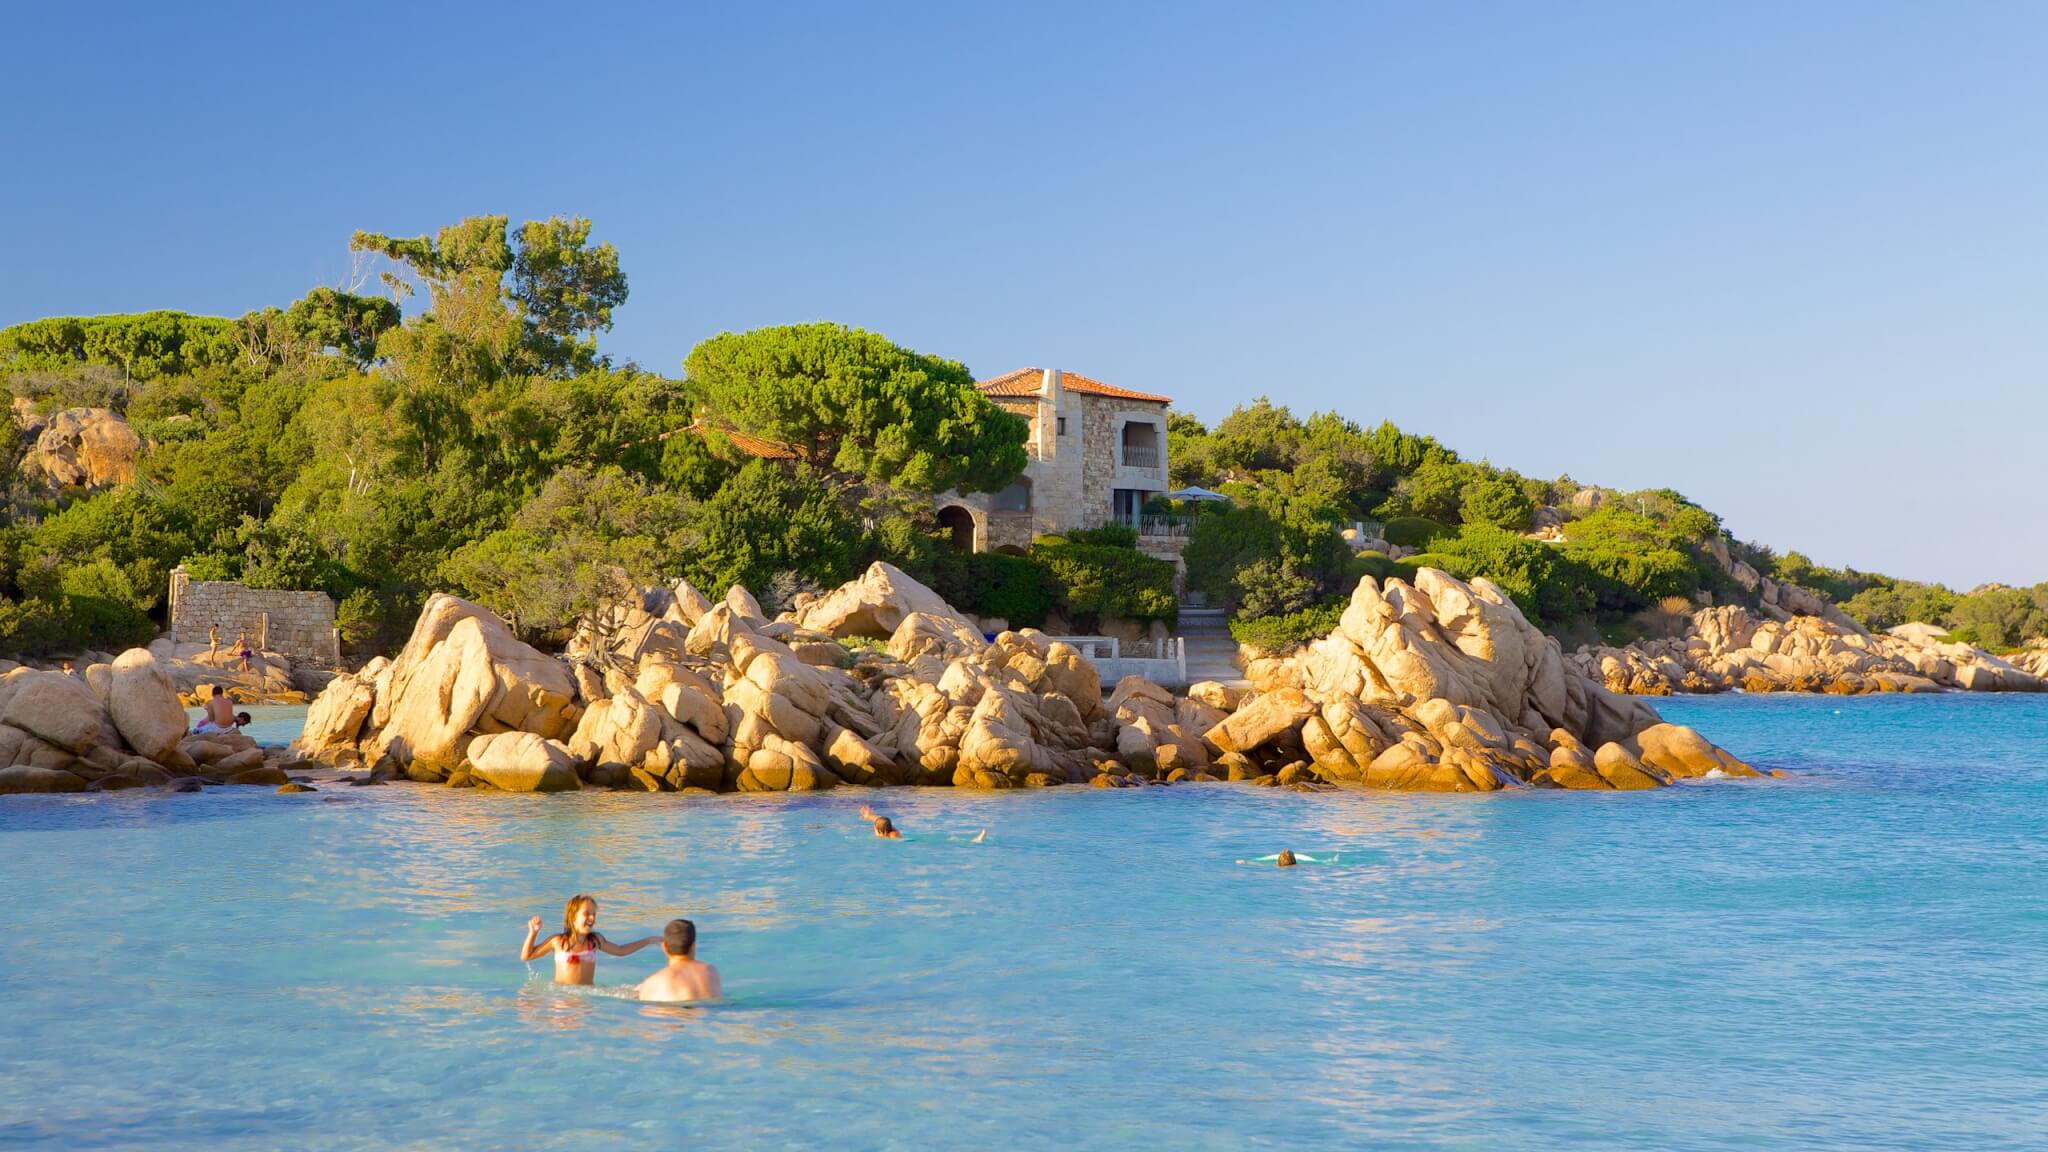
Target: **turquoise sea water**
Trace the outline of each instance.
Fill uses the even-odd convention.
[[[242,732],[261,745],[286,744],[297,738],[303,727],[308,709],[308,705],[237,705],[236,712],[250,712],[251,722]],[[205,717],[203,708],[186,708],[189,724],[196,724]]]
[[[1308,795],[1226,786],[973,795],[944,791],[842,792],[807,798],[483,795],[422,787],[344,788],[296,798],[253,789],[0,799],[0,884],[14,911],[0,957],[0,1147],[303,1148],[1035,1147],[1144,1148],[2042,1148],[2048,1133],[2048,698],[1683,699],[1663,710],[1793,781],[1704,783],[1639,794]],[[650,933],[675,914],[699,921],[702,957],[722,967],[731,1003],[685,1010],[553,987],[513,957],[529,914],[554,921],[577,890],[601,897],[600,927],[615,939]],[[1290,871],[1233,863],[1285,847],[1343,858]],[[895,815],[912,838],[879,842],[853,816],[864,799]],[[599,984],[617,986],[654,970],[655,952],[600,962]]]

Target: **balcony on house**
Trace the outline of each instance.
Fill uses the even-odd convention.
[[[1163,463],[1158,425],[1133,421],[1124,425],[1121,431],[1121,464],[1126,467],[1157,469]]]

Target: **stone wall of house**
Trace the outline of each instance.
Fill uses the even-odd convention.
[[[180,569],[171,576],[171,634],[178,643],[206,643],[210,628],[218,627],[222,651],[231,650],[238,636],[246,635],[248,642],[298,662],[329,667],[339,667],[340,657],[335,626],[336,601],[320,592],[255,589],[232,581],[191,581]]]
[[[1060,390],[1056,397],[999,397],[994,401],[1001,407],[1032,421],[1025,474],[1032,488],[1031,514],[995,512],[991,494],[943,494],[938,506],[958,505],[972,511],[976,526],[975,547],[978,551],[1027,546],[1034,535],[1097,526],[1110,515],[1113,489],[1126,488],[1163,493],[1168,489],[1165,458],[1167,405]],[[1123,424],[1136,420],[1157,424],[1161,465],[1150,469],[1121,468],[1119,460]],[[1059,419],[1065,418],[1065,434],[1060,433]]]
[[[1118,398],[1078,395],[1085,421],[1082,505],[1085,515],[1098,519],[1111,511],[1113,490],[1124,488],[1164,493],[1168,490],[1165,434],[1168,408],[1164,405]],[[1126,468],[1119,463],[1123,425],[1139,421],[1157,425],[1160,465],[1153,468]]]

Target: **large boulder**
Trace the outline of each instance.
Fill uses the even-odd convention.
[[[130,749],[149,760],[162,762],[171,755],[187,732],[188,719],[171,678],[149,651],[137,648],[125,652],[110,664],[108,708],[113,724]]]
[[[840,638],[858,636],[884,640],[892,637],[910,614],[920,613],[980,635],[974,621],[953,609],[941,596],[892,565],[877,560],[858,578],[806,604],[795,616],[798,626]]]
[[[909,664],[928,659],[948,661],[978,653],[988,645],[980,631],[969,622],[963,622],[948,615],[935,615],[922,612],[913,612],[905,616],[889,638],[888,651],[898,660]]]
[[[518,792],[553,792],[578,790],[581,786],[571,751],[560,742],[524,731],[495,733],[477,736],[468,743],[466,757],[471,774],[500,790]]]
[[[95,488],[132,482],[141,440],[120,414],[105,408],[75,408],[58,412],[42,430],[28,460],[53,486]]]
[[[1221,752],[1248,753],[1285,733],[1296,729],[1318,710],[1316,705],[1299,689],[1284,688],[1252,697],[1228,718],[1207,731],[1207,739]]]
[[[427,602],[408,642],[392,666],[389,690],[379,693],[370,719],[375,732],[366,751],[373,762],[389,756],[402,764],[416,759],[445,760],[459,757],[475,734],[526,732],[552,740],[571,733],[579,715],[574,681],[563,663],[518,640],[502,622],[480,606],[439,593]]]
[[[1235,757],[1272,772],[1299,756],[1324,780],[1398,789],[1484,791],[1535,783],[1567,787],[1651,787],[1718,769],[1726,775],[1754,775],[1738,760],[1688,730],[1664,724],[1648,703],[1609,691],[1579,656],[1567,662],[1557,644],[1537,630],[1496,586],[1482,579],[1466,583],[1426,567],[1410,582],[1362,580],[1335,631],[1284,660],[1262,661],[1254,680],[1263,687],[1206,732],[1223,765]],[[1740,631],[1737,619],[1715,618],[1718,626]]]
[[[1727,776],[1754,777],[1761,775],[1756,770],[1707,740],[1691,727],[1661,722],[1636,734],[1634,744],[1640,759],[1644,764],[1678,778],[1698,778],[1718,773]]]
[[[0,722],[19,728],[72,753],[82,754],[106,741],[109,726],[98,697],[83,679],[57,672],[22,670],[8,674],[4,708],[0,708]]]
[[[616,765],[627,768],[639,766],[664,736],[662,713],[615,671],[606,679],[613,693],[601,704],[595,704],[585,710],[567,746],[574,759],[596,765]]]
[[[335,677],[310,705],[299,737],[293,744],[302,754],[317,758],[335,751],[354,748],[375,704],[376,694],[372,681],[361,676],[344,674]]]

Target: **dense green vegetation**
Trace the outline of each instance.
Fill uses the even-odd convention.
[[[1024,555],[960,555],[934,522],[933,492],[1001,490],[1024,467],[1026,423],[980,396],[963,364],[834,324],[806,324],[716,335],[696,346],[675,378],[608,360],[597,344],[628,289],[616,250],[593,242],[587,220],[558,218],[517,227],[497,216],[469,218],[427,237],[356,233],[354,248],[382,262],[387,298],[318,287],[296,302],[230,319],[167,312],[33,321],[0,331],[0,376],[13,402],[0,433],[6,480],[0,531],[0,652],[45,653],[136,644],[160,626],[169,571],[333,594],[346,645],[356,654],[395,647],[429,592],[447,589],[488,604],[531,640],[560,641],[580,614],[627,585],[686,577],[714,595],[739,582],[773,608],[888,559],[969,611],[1019,624],[1094,628],[1104,619],[1173,619],[1173,567],[1141,554],[1124,528],[1039,538]],[[1695,603],[1755,602],[1718,557],[1825,595],[1874,628],[1920,618],[1996,647],[2048,632],[2048,585],[1970,593],[1814,565],[1801,555],[1727,541],[1717,518],[1673,491],[1613,493],[1466,460],[1436,440],[1323,412],[1303,419],[1261,397],[1208,428],[1180,413],[1170,419],[1172,484],[1218,488],[1231,503],[1199,505],[1185,556],[1188,588],[1230,609],[1240,639],[1277,648],[1327,632],[1361,576],[1409,576],[1421,565],[1494,581],[1538,623],[1570,641],[1638,636]],[[132,485],[57,492],[23,464],[21,425],[79,406],[114,409],[144,438]],[[1358,551],[1357,527],[1406,555]]]
[[[1951,637],[1996,650],[2011,649],[2031,638],[2048,636],[2048,582],[2021,589],[1992,584],[1963,594],[1941,585],[1904,580],[1874,573],[1817,566],[1801,553],[1791,552],[1770,561],[1776,578],[1816,591],[1839,604],[1844,611],[1868,627],[1881,630],[1914,620],[1948,627]]]
[[[686,577],[715,595],[740,582],[771,607],[850,578],[876,558],[898,564],[966,609],[1023,623],[1172,617],[1171,567],[1137,553],[1130,539],[1041,539],[1026,556],[961,556],[934,522],[932,492],[1000,490],[1024,467],[1026,423],[982,398],[963,364],[834,324],[808,324],[713,336],[691,351],[680,379],[609,361],[597,344],[629,287],[615,249],[592,241],[588,220],[559,218],[513,226],[486,215],[416,238],[357,232],[351,246],[381,261],[388,299],[317,287],[297,302],[231,319],[170,313],[39,320],[0,331],[0,378],[15,404],[0,435],[8,476],[0,535],[0,651],[36,654],[142,643],[161,625],[169,572],[182,563],[196,579],[238,579],[259,587],[324,590],[337,598],[345,646],[358,655],[396,646],[428,593],[449,589],[492,607],[530,640],[560,641],[580,614],[629,585]],[[144,438],[135,483],[97,491],[56,491],[23,468],[21,425],[78,406],[114,409]],[[741,450],[728,432],[786,448],[768,459]]]
[[[1280,649],[1325,633],[1360,576],[1407,577],[1422,565],[1494,581],[1534,622],[1574,643],[1601,637],[1622,642],[1667,626],[1673,615],[1701,603],[1757,603],[1715,554],[1749,564],[1760,575],[1815,590],[1873,629],[1917,619],[1952,628],[1957,637],[1997,647],[2048,633],[2048,584],[2031,589],[1984,589],[1970,595],[1870,574],[1821,570],[1795,552],[1779,558],[1770,549],[1728,540],[1717,517],[1670,489],[1626,493],[1584,489],[1568,476],[1547,482],[1461,457],[1432,438],[1411,435],[1386,422],[1369,430],[1330,412],[1302,419],[1262,398],[1234,410],[1212,430],[1178,413],[1169,428],[1174,484],[1211,487],[1233,496],[1234,506],[1201,514],[1186,550],[1189,586],[1232,611],[1234,633],[1244,642]],[[1343,529],[1358,522],[1405,554],[1398,560],[1376,551],[1353,552]],[[1554,529],[1545,540],[1530,532],[1541,524]]]

